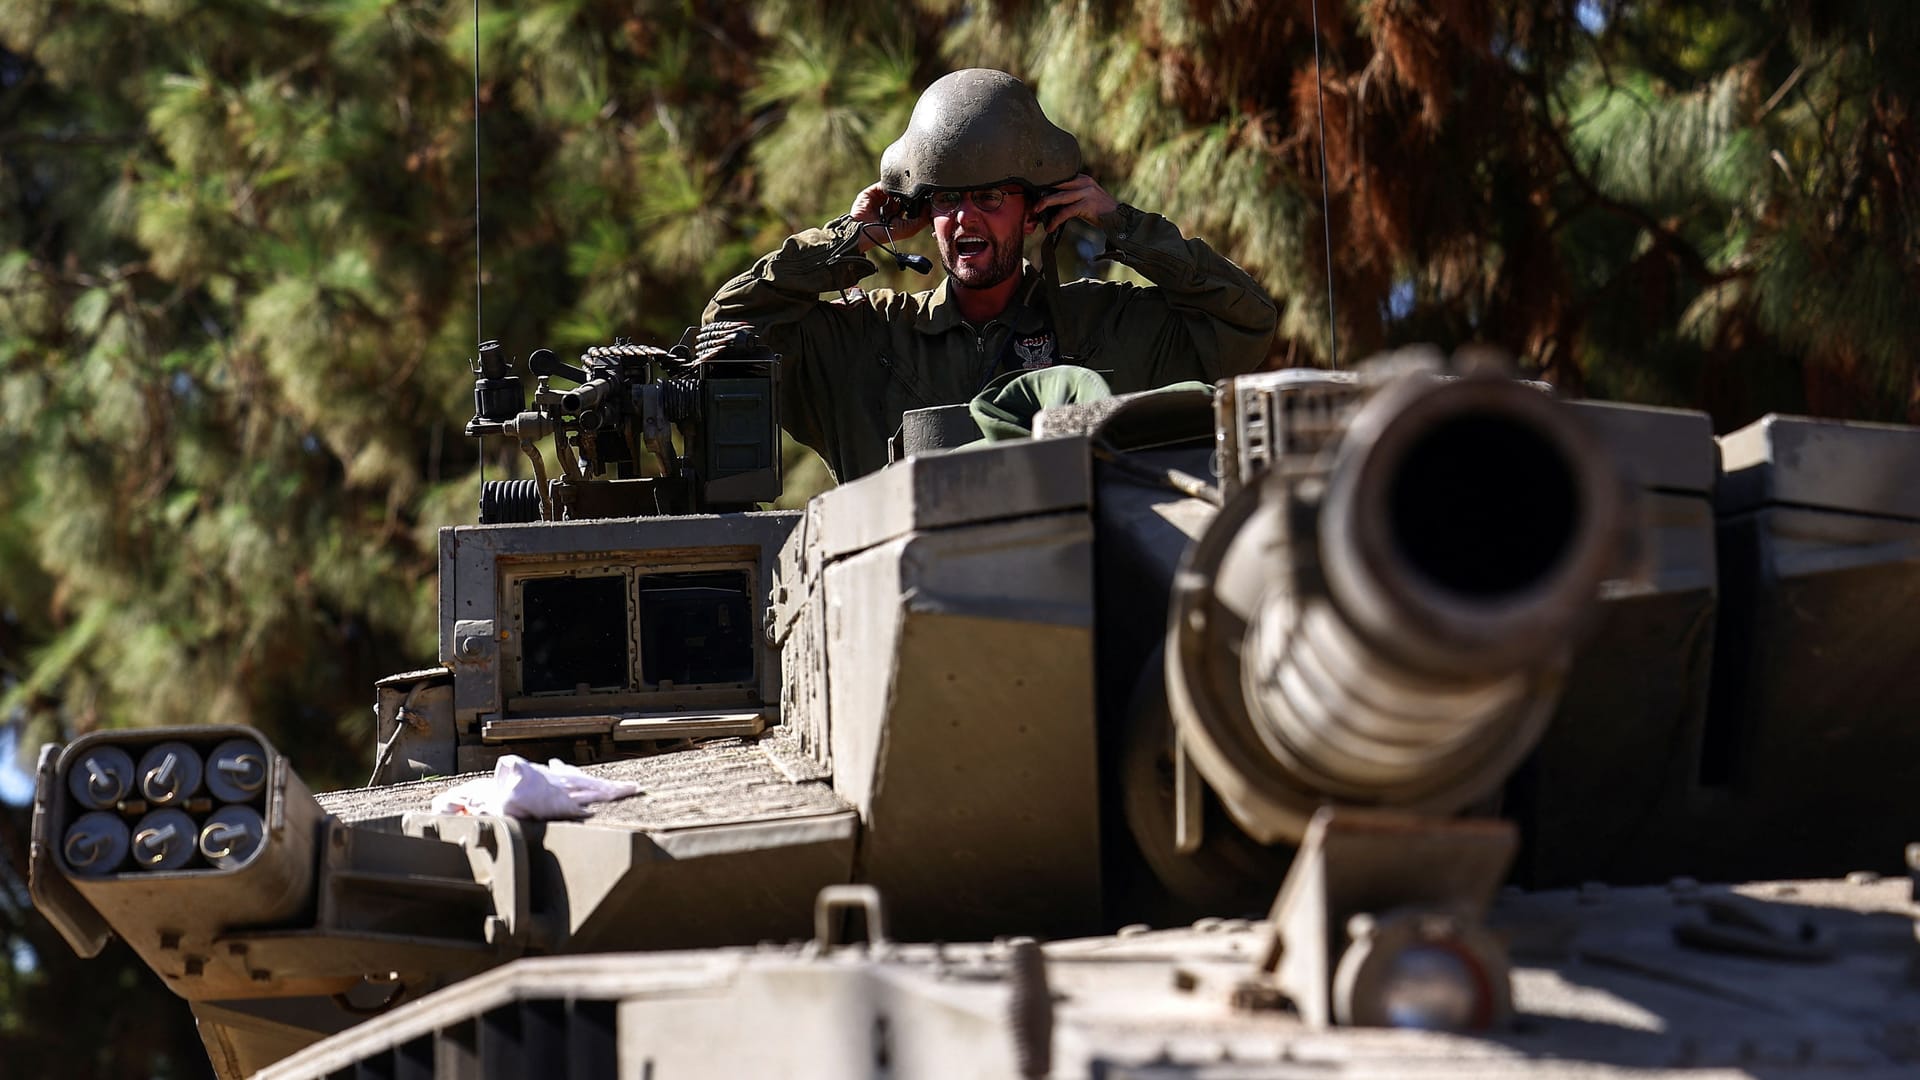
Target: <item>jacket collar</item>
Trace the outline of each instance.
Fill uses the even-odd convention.
[[[1047,326],[1046,314],[1036,306],[1039,300],[1041,275],[1032,265],[1023,262],[1021,286],[1009,307],[993,320],[1018,332],[1032,332]],[[926,297],[914,325],[916,330],[926,335],[940,335],[964,325],[959,306],[952,296],[953,281],[949,276],[935,289],[922,295]]]

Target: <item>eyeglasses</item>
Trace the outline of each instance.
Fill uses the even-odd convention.
[[[1011,193],[1003,188],[982,188],[969,191],[946,190],[934,192],[929,198],[929,203],[934,214],[950,215],[958,211],[963,201],[970,199],[974,207],[981,212],[989,213],[999,210],[1005,203]]]

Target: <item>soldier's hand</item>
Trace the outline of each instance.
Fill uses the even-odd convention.
[[[1039,213],[1049,232],[1057,230],[1069,219],[1078,218],[1103,228],[1118,208],[1118,202],[1090,175],[1082,173],[1052,189],[1035,202],[1034,210]]]
[[[918,234],[928,225],[928,219],[924,211],[916,217],[906,217],[903,202],[885,190],[881,184],[875,183],[856,196],[848,215],[857,222],[889,222],[894,240],[902,240]],[[864,253],[885,237],[883,231],[877,228],[872,230],[863,230],[859,250]]]

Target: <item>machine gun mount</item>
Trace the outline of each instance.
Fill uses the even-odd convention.
[[[480,521],[484,524],[714,512],[747,509],[780,496],[781,472],[777,392],[779,359],[743,324],[723,323],[688,330],[672,349],[664,349],[623,340],[585,350],[577,367],[540,348],[527,356],[527,369],[538,378],[529,410],[520,381],[495,342],[484,343],[475,366],[475,415],[465,428],[470,436],[501,435],[513,440],[532,463],[534,479],[493,481],[483,485]],[[550,481],[537,442],[551,435],[562,475]],[[550,385],[555,376],[576,384],[571,390]],[[651,476],[643,466],[649,458],[658,465]]]

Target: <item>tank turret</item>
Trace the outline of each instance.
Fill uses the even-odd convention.
[[[1862,1046],[1871,1066],[1906,1067],[1920,999],[1902,980],[1914,946],[1905,885],[1864,874],[1820,887],[1822,910],[1775,902],[1796,894],[1679,879],[1697,862],[1829,874],[1813,844],[1775,851],[1748,825],[1820,805],[1819,791],[1773,800],[1743,777],[1776,775],[1803,730],[1777,708],[1729,717],[1721,700],[1807,686],[1834,662],[1814,641],[1792,646],[1791,610],[1833,611],[1913,527],[1884,520],[1814,528],[1804,506],[1766,510],[1767,491],[1808,500],[1805,433],[1786,424],[1718,446],[1699,414],[1557,401],[1547,388],[1407,353],[1354,372],[1283,372],[1042,412],[1032,438],[916,454],[788,512],[742,510],[777,489],[777,357],[724,327],[665,350],[619,342],[567,363],[535,353],[531,401],[497,350],[480,358],[473,433],[531,450],[537,479],[487,490],[488,522],[442,531],[439,664],[381,681],[369,786],[315,794],[257,733],[213,727],[92,735],[43,755],[35,822],[34,899],[82,953],[119,934],[191,1004],[221,1075],[506,1075],[564,1066],[575,1075],[1199,1075],[1230,1057],[1246,1076],[1286,1076],[1328,1044],[1373,1061],[1578,1061],[1605,1068],[1719,1063],[1712,1038],[1796,1040],[1789,1058],[1815,1072]],[[554,820],[452,813],[435,799],[512,756],[565,764],[639,792]],[[1303,1041],[1323,1026],[1442,1028],[1491,1036],[1454,1044]],[[1892,871],[1912,814],[1846,825]],[[1887,430],[1864,454],[1920,453],[1920,433]],[[1853,763],[1869,759],[1845,732],[1882,730],[1860,718],[1827,734]],[[1806,537],[1877,537],[1882,547],[1837,549]],[[1722,505],[1722,449],[1743,501]],[[1611,884],[1504,896],[1502,886]],[[1797,982],[1766,964],[1826,964]],[[1766,617],[1716,635],[1734,610]],[[1883,649],[1854,670],[1898,665]]]

